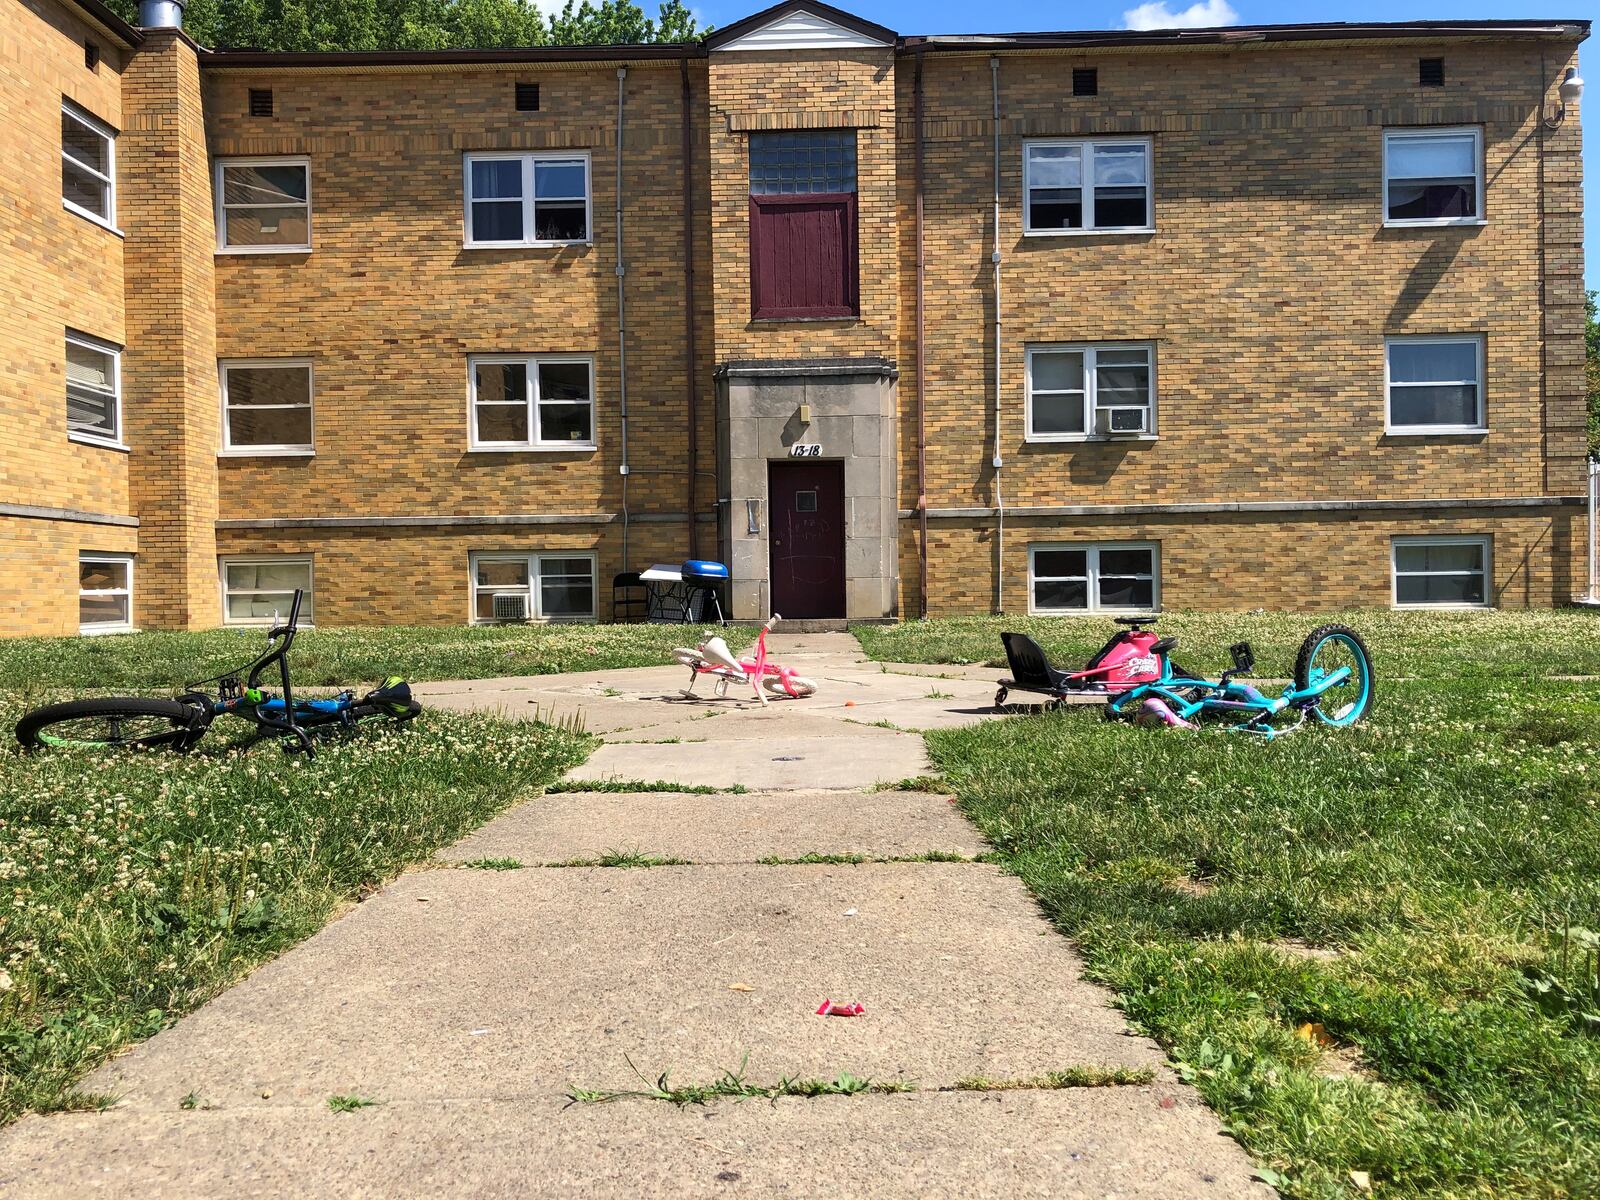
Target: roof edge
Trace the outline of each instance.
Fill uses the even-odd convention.
[[[576,62],[634,60],[672,60],[701,57],[703,52],[697,43],[654,43],[483,49],[342,51],[274,51],[213,49],[205,52],[201,60],[202,67],[225,67],[278,68],[461,65]]]
[[[856,33],[883,42],[889,48],[897,47],[900,39],[896,31],[869,21],[820,0],[784,0],[738,21],[715,30],[699,43],[708,51],[716,50],[724,45],[796,11],[812,12]]]
[[[1476,20],[1245,25],[1191,29],[1073,31],[1024,33],[908,36],[900,41],[903,51],[968,52],[984,49],[1044,49],[1107,46],[1225,46],[1239,43],[1341,41],[1412,38],[1427,39],[1482,36],[1569,39],[1580,42],[1590,35],[1589,19],[1509,20]]]
[[[76,10],[119,41],[127,49],[134,49],[144,41],[144,36],[138,29],[127,22],[100,0],[60,0],[64,7]]]

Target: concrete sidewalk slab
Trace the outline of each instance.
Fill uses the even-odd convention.
[[[778,1195],[833,1200],[845,1197],[885,1200],[928,1196],[1120,1198],[1124,1200],[1270,1200],[1271,1191],[1255,1181],[1238,1147],[1216,1133],[1214,1118],[1187,1089],[1126,1087],[998,1094],[951,1093],[716,1103],[701,1109],[636,1100],[550,1112],[513,1102],[390,1104],[349,1114],[289,1109],[90,1114],[28,1119],[0,1134],[0,1193],[44,1199],[93,1195],[198,1197],[520,1197],[524,1196],[687,1197]]]
[[[1078,956],[1045,923],[1018,881],[985,864],[527,869],[503,872],[440,870],[409,875],[189,1017],[88,1077],[86,1090],[115,1093],[140,1110],[169,1111],[190,1091],[226,1107],[257,1105],[264,1089],[276,1104],[319,1105],[336,1092],[399,1101],[523,1097],[536,1107],[559,1109],[567,1087],[637,1087],[630,1061],[652,1078],[669,1067],[679,1080],[710,1080],[748,1057],[751,1078],[862,1076],[938,1088],[969,1076],[1022,1077],[1079,1064],[1160,1068],[1164,1057],[1149,1040],[1131,1035],[1103,991],[1081,979]],[[816,1017],[817,1004],[829,997],[863,1002],[867,1017]]]
[[[531,798],[439,853],[436,858],[454,863],[486,858],[514,858],[527,865],[597,857],[608,851],[635,849],[703,864],[751,863],[768,856],[791,858],[809,854],[855,853],[875,857],[913,855],[933,850],[977,855],[990,847],[946,798],[917,792],[883,791],[867,794],[798,790],[747,794],[617,793],[561,793]]]
[[[773,736],[765,726],[745,726],[748,737],[735,736],[710,744],[607,743],[566,777],[571,780],[597,782],[613,780],[723,787],[742,785],[753,790],[866,788],[929,774],[931,767],[922,738],[912,733],[870,729],[871,737],[845,731],[833,736],[793,737]]]

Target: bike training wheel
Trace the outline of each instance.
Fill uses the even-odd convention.
[[[1340,624],[1327,624],[1314,629],[1301,644],[1294,671],[1294,684],[1297,689],[1306,689],[1341,667],[1350,668],[1350,677],[1325,692],[1313,702],[1311,712],[1325,725],[1347,727],[1361,720],[1370,710],[1374,697],[1374,679],[1368,650],[1359,635],[1350,627]]]
[[[189,737],[197,714],[194,708],[173,700],[127,697],[66,701],[29,711],[18,723],[15,734],[25,749],[55,746],[119,748],[181,747]]]

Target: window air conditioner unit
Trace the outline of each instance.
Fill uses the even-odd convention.
[[[524,593],[512,593],[498,592],[492,594],[493,617],[496,622],[525,622],[528,618],[528,606],[529,596]]]
[[[1095,414],[1095,432],[1097,436],[1111,438],[1137,436],[1147,433],[1147,410],[1143,408],[1128,408],[1098,408]]]

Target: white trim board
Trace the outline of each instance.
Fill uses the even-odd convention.
[[[820,16],[806,11],[791,11],[748,33],[716,48],[715,52],[869,48],[887,47],[890,43],[870,37]]]

